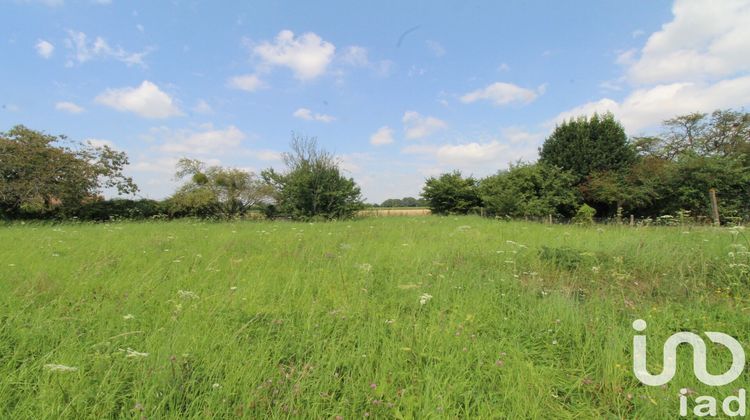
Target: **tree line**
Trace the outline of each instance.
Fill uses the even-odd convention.
[[[475,212],[497,217],[538,219],[552,217],[559,219],[573,218],[581,209],[602,218],[618,218],[631,215],[638,218],[650,218],[673,214],[690,215],[694,218],[711,217],[710,188],[716,191],[723,220],[747,220],[750,214],[750,114],[735,110],[717,110],[710,114],[696,113],[680,116],[664,121],[661,134],[654,136],[628,138],[622,125],[610,114],[574,118],[558,124],[539,150],[539,160],[535,163],[517,162],[491,176],[481,179],[466,177],[456,171],[427,179],[422,193],[433,212],[440,214],[463,214]]]
[[[750,114],[735,110],[717,110],[710,114],[694,113],[665,120],[660,135],[628,138],[622,125],[610,114],[583,116],[559,123],[540,148],[538,162],[517,162],[493,175],[480,179],[454,171],[426,179],[420,198],[387,199],[380,207],[428,207],[436,214],[481,213],[492,217],[546,219],[592,218],[651,217],[678,214],[701,218],[711,216],[709,189],[716,189],[723,220],[747,220],[750,213]],[[0,133],[0,219],[71,219],[94,220],[195,217],[223,219],[254,215],[301,220],[350,218],[364,207],[359,188],[352,178],[345,176],[336,157],[318,146],[316,139],[293,134],[289,151],[283,154],[284,169],[269,168],[258,174],[239,169],[208,165],[201,161],[184,158],[178,162],[175,177],[183,183],[167,200],[103,199],[102,189],[116,190],[119,194],[136,194],[139,188],[123,171],[129,162],[126,154],[106,146],[95,147],[17,125],[7,132]]]
[[[344,176],[337,158],[319,147],[315,138],[293,135],[289,152],[282,154],[285,169],[278,171],[270,167],[258,174],[239,169],[208,165],[198,160],[184,158],[178,161],[175,177],[183,183],[171,196],[164,200],[103,199],[101,189],[114,188],[121,194],[134,194],[139,191],[133,180],[122,173],[128,162],[126,154],[106,146],[98,147],[69,141],[65,136],[56,136],[18,126],[0,135],[0,219],[69,219],[92,220],[169,218],[190,217],[226,219],[258,214],[271,218],[281,217],[302,220],[347,218],[363,207],[360,190],[353,179]]]

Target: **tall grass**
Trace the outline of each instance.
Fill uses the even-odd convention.
[[[699,393],[723,396],[750,383],[747,373],[726,387],[711,389],[696,382],[685,351],[676,377],[666,388],[641,386],[632,373],[632,321],[640,317],[648,321],[649,365],[659,371],[662,341],[675,331],[722,331],[750,344],[747,241],[742,229],[665,227],[653,228],[552,226],[468,217],[396,217],[313,224],[278,222],[208,223],[189,222],[35,225],[16,225],[0,229],[0,418],[145,417],[149,418],[266,417],[358,418],[363,416],[409,418],[439,417],[506,418],[676,417],[679,389],[686,386]],[[711,372],[726,370],[729,355],[718,351],[711,354]]]

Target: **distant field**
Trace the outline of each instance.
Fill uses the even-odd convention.
[[[346,418],[674,418],[678,410],[678,389],[688,387],[699,395],[725,396],[750,385],[747,372],[732,384],[715,389],[698,383],[692,373],[689,351],[681,352],[677,377],[665,387],[643,387],[632,374],[632,321],[640,317],[648,321],[649,367],[658,372],[663,341],[675,331],[722,331],[750,345],[749,255],[747,234],[742,229],[674,227],[632,228],[615,226],[583,227],[498,221],[476,217],[370,217],[348,222],[304,223],[251,221],[235,223],[166,222],[97,224],[17,225],[0,229],[0,418],[285,418],[289,417]],[[728,366],[728,351],[712,351],[708,370],[719,372]]]
[[[359,211],[358,216],[421,216],[430,215],[431,211],[427,208],[401,207],[395,207],[391,208],[371,208]]]

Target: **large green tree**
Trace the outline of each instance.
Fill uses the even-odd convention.
[[[611,113],[601,115],[595,114],[590,118],[583,116],[566,121],[557,126],[553,132],[545,141],[540,150],[540,163],[561,168],[571,172],[580,183],[590,174],[596,171],[617,171],[628,167],[636,160],[636,154],[634,148],[630,145],[622,125],[617,121]]]
[[[353,179],[344,176],[336,157],[319,147],[315,138],[305,137],[293,135],[290,145],[290,152],[284,153],[282,157],[287,169],[283,172],[277,172],[273,168],[262,171],[262,177],[274,190],[274,201],[272,213],[276,212],[298,219],[309,219],[318,217],[325,219],[339,219],[352,217],[363,206],[360,189]]]
[[[6,132],[0,133],[0,212],[7,217],[16,217],[23,214],[46,215],[71,215],[85,202],[92,199],[104,189],[114,189],[121,194],[131,194],[139,191],[132,179],[123,174],[123,169],[129,163],[126,154],[106,146],[96,147],[86,144],[70,141],[63,135],[52,135],[18,125]]]
[[[188,180],[170,199],[170,207],[175,215],[214,216],[229,218],[243,215],[253,207],[269,201],[273,190],[261,179],[253,173],[239,169],[205,165],[202,161],[184,158],[178,162],[176,178]]]
[[[472,177],[464,178],[458,170],[450,173],[445,173],[437,177],[431,177],[426,180],[421,196],[426,200],[431,211],[436,214],[466,214],[473,209],[480,207],[482,204],[478,187],[478,181]]]

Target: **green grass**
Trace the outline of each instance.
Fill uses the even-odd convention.
[[[396,217],[316,224],[277,222],[206,223],[186,222],[37,225],[0,227],[0,418],[157,418],[262,417],[491,418],[658,418],[678,416],[678,389],[688,387],[703,395],[722,397],[750,384],[747,372],[731,385],[713,389],[699,383],[692,374],[689,351],[682,352],[677,377],[665,387],[643,387],[632,374],[632,321],[640,317],[648,321],[649,365],[658,372],[663,341],[676,331],[722,331],[750,345],[747,233],[723,228],[653,228],[552,226],[518,222],[510,223],[472,217]],[[729,365],[727,351],[711,351],[710,371],[723,372]],[[47,363],[78,368],[71,372],[49,371]]]

